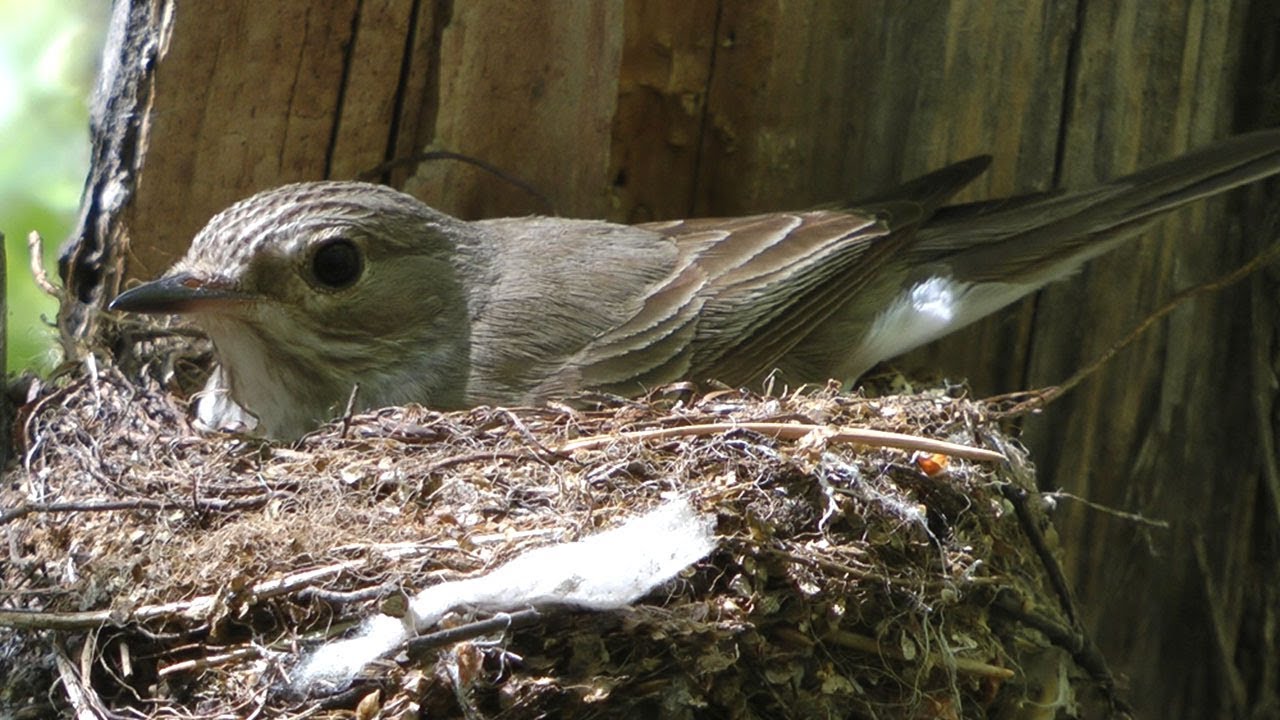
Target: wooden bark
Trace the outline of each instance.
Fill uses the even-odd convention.
[[[87,211],[78,258],[100,245],[115,255],[89,264],[79,295],[89,304],[113,293],[122,278],[110,257],[125,257],[129,277],[154,276],[182,254],[191,236],[216,210],[257,190],[294,180],[352,177],[383,162],[431,147],[475,155],[536,186],[560,214],[630,221],[760,211],[857,196],[964,156],[992,152],[996,162],[965,199],[1092,183],[1179,153],[1237,129],[1237,105],[1275,77],[1274,11],[1246,1],[1141,3],[908,1],[784,2],[642,0],[555,4],[398,0],[187,3],[135,0],[130,6],[153,63],[126,64],[109,82],[109,97],[134,100],[105,114],[134,118],[125,202],[108,204],[101,173],[86,190]],[[1140,714],[1152,717],[1244,716],[1277,703],[1280,491],[1275,461],[1275,278],[1186,305],[1071,395],[1025,425],[1044,486],[1172,524],[1159,530],[1066,500],[1058,529],[1087,624],[1121,675]],[[1241,199],[1201,204],[1043,295],[902,361],[901,366],[969,380],[979,395],[1055,383],[1100,354],[1172,292],[1221,273],[1274,239],[1241,231]],[[467,165],[434,163],[387,177],[438,208],[470,218],[544,210],[535,198]],[[113,147],[107,136],[125,125],[99,122],[99,147]]]

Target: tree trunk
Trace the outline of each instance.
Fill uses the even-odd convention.
[[[965,156],[991,152],[996,161],[963,199],[1090,184],[1166,158],[1277,114],[1254,98],[1276,97],[1276,9],[1244,0],[1123,3],[900,0],[801,3],[734,0],[534,3],[367,0],[192,3],[134,0],[117,9],[117,57],[95,110],[96,155],[79,236],[65,258],[70,284],[86,305],[66,310],[63,323],[88,333],[92,306],[115,292],[125,277],[153,277],[182,255],[191,237],[215,211],[255,191],[290,181],[353,177],[382,163],[430,148],[474,155],[535,186],[559,214],[633,221],[794,208],[861,195]],[[1171,523],[1162,529],[1066,500],[1057,525],[1087,625],[1128,685],[1128,696],[1143,717],[1238,717],[1275,710],[1280,679],[1280,483],[1275,454],[1277,277],[1272,276],[1186,304],[1063,400],[1025,424],[1045,489],[1062,489],[1103,506]],[[969,380],[979,395],[1058,383],[1098,356],[1175,291],[1219,275],[1275,240],[1243,229],[1253,195],[1188,208],[1145,237],[1017,307],[908,357],[900,365]],[[471,166],[438,161],[383,177],[444,211],[470,218],[547,211],[537,198]]]

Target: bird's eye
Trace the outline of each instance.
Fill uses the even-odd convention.
[[[359,278],[363,268],[363,262],[359,249],[351,240],[344,238],[338,238],[324,241],[311,254],[311,272],[316,282],[325,288],[337,290],[350,286]]]

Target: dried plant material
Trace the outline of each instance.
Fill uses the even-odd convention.
[[[771,398],[724,391],[682,401],[595,398],[592,410],[562,406],[439,413],[410,406],[349,417],[288,447],[191,430],[183,402],[149,378],[184,361],[146,361],[147,373],[103,366],[42,394],[19,415],[20,467],[5,477],[2,526],[12,561],[3,565],[2,624],[5,702],[17,707],[45,702],[55,677],[77,673],[76,697],[55,691],[61,712],[86,703],[143,716],[296,712],[433,717],[824,717],[1017,716],[1050,700],[1055,708],[1110,701],[1108,686],[1080,669],[1079,634],[1045,564],[1053,547],[1039,531],[1047,521],[1021,450],[988,422],[982,405],[936,393],[869,399],[826,390]],[[717,550],[660,588],[620,611],[557,609],[497,614],[455,611],[393,655],[363,668],[352,683],[323,698],[290,692],[289,678],[306,652],[350,633],[359,620],[383,611],[404,616],[407,597],[429,587],[478,576],[536,548],[581,539],[654,507],[676,494],[716,520]],[[925,444],[927,454],[843,440],[849,427],[978,449],[978,461]],[[51,663],[50,642],[72,659]]]

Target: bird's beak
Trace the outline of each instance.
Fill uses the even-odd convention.
[[[178,314],[212,310],[219,306],[242,303],[254,299],[251,295],[237,289],[229,282],[221,278],[205,279],[189,273],[178,273],[136,286],[118,295],[108,306],[109,310],[153,314]]]

